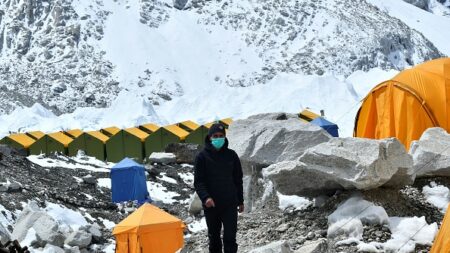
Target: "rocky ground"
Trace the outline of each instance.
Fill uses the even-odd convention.
[[[257,247],[282,240],[285,246],[296,252],[303,252],[306,246],[320,247],[320,252],[358,252],[357,243],[337,244],[337,242],[347,238],[343,236],[328,238],[328,216],[334,212],[343,201],[358,193],[366,200],[383,207],[389,216],[410,217],[424,217],[428,223],[441,222],[443,215],[438,208],[428,203],[421,189],[432,182],[449,187],[450,179],[446,177],[429,177],[417,179],[413,185],[400,188],[379,188],[365,191],[339,190],[325,197],[318,198],[303,209],[297,210],[291,207],[281,210],[279,206],[279,200],[276,194],[271,194],[258,204],[253,206],[253,211],[239,215],[238,235],[237,239],[240,246],[240,252],[248,252]],[[118,223],[136,208],[133,203],[119,206],[111,202],[111,193],[109,189],[98,185],[97,179],[110,178],[105,166],[101,166],[90,163],[83,163],[83,156],[73,158],[57,155],[49,157],[54,163],[61,162],[73,165],[73,169],[67,166],[43,167],[31,162],[28,158],[18,151],[0,145],[0,204],[12,213],[12,220],[16,221],[25,203],[33,199],[43,209],[49,203],[56,203],[93,218],[89,223],[98,223],[102,235],[83,251],[97,252],[112,242],[111,227],[105,226],[104,219]],[[188,225],[200,222],[203,214],[192,215],[188,211],[189,199],[193,191],[192,179],[182,175],[193,175],[193,166],[186,163],[192,163],[196,151],[194,146],[188,155],[178,153],[176,149],[170,151],[177,152],[178,164],[174,160],[167,162],[150,162],[146,163],[147,179],[164,187],[166,192],[173,192],[179,195],[173,197],[174,203],[159,200],[159,195],[152,195],[155,205],[180,218]],[[206,252],[207,244],[206,230],[194,232],[189,228],[186,232],[186,240],[183,252]],[[391,238],[392,231],[385,225],[364,225],[363,242],[385,242]],[[418,245],[414,252],[428,252],[430,246]],[[13,232],[14,228],[11,224],[6,230]],[[176,183],[171,182],[167,178],[174,179]],[[88,171],[85,165],[92,166]]]

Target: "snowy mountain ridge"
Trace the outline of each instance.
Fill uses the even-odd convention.
[[[82,127],[88,129],[104,127],[110,124],[130,126],[148,121],[163,124],[189,119],[196,120],[201,123],[222,117],[245,117],[254,113],[277,111],[297,112],[307,106],[317,111],[324,108],[330,120],[340,120],[346,135],[351,135],[352,118],[358,102],[373,85],[394,75],[398,70],[435,58],[450,54],[447,37],[442,31],[450,27],[450,19],[423,10],[401,1],[384,2],[377,0],[352,2],[339,0],[327,1],[205,1],[201,0],[179,1],[160,0],[122,1],[89,1],[73,0],[41,1],[9,0],[0,2],[0,45],[0,109],[3,114],[14,112],[0,117],[7,122],[0,132],[36,129],[50,131],[60,128]],[[446,3],[432,2],[444,8]],[[33,115],[36,109],[46,113]],[[35,102],[42,106],[31,107]],[[102,112],[103,107],[111,108]]]

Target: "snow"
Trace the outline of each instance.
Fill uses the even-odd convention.
[[[45,211],[60,224],[62,225],[63,224],[69,226],[73,229],[76,230],[81,226],[89,225],[88,224],[88,223],[82,214],[54,203],[46,202],[46,206]]]
[[[30,228],[27,233],[24,239],[21,241],[20,242],[21,245],[31,245],[31,241],[32,242],[36,240],[36,232],[34,228]]]
[[[59,167],[70,169],[82,169],[97,172],[109,172],[111,167],[115,165],[112,163],[107,163],[103,161],[98,160],[93,157],[81,156],[77,156],[69,158],[65,156],[58,156],[57,159],[49,158],[44,155],[31,155],[26,158],[30,161],[42,167],[50,168]]]
[[[185,173],[182,172],[178,173],[178,174],[182,180],[183,180],[185,184],[190,185],[192,185],[194,181],[194,175],[192,173],[188,172]]]
[[[166,176],[166,173],[161,173],[161,177],[156,177],[160,180],[173,184],[177,184],[177,181],[174,179],[170,177]]]
[[[160,201],[166,204],[171,204],[176,202],[178,201],[172,198],[179,196],[179,194],[175,192],[168,191],[166,187],[165,187],[159,183],[155,182],[147,181],[147,188],[149,191],[151,199],[155,201]]]
[[[104,253],[115,253],[115,244],[108,244],[103,250]]]
[[[97,179],[97,183],[100,187],[104,187],[110,189],[111,189],[111,179],[109,178],[99,178]]]
[[[449,190],[450,189],[446,187],[441,185],[437,185],[434,181],[430,183],[430,186],[424,186],[422,192],[426,198],[428,202],[440,209],[442,213],[446,213],[447,207],[450,201]]]
[[[302,210],[312,205],[312,201],[311,201],[306,198],[294,195],[288,196],[289,195],[284,195],[278,192],[277,191],[277,195],[279,200],[279,207],[282,211],[289,207],[293,207],[296,210]]]
[[[202,231],[207,229],[206,221],[204,217],[200,220],[196,220],[189,224],[187,226],[190,232],[195,233]]]
[[[447,42],[450,40],[450,33],[442,31],[450,31],[450,18],[439,16],[416,7],[403,1],[368,0],[368,2],[387,12],[390,15],[399,19],[412,28],[420,32],[437,47],[440,51],[446,55],[450,55],[450,43]]]
[[[14,222],[13,217],[11,212],[7,210],[4,206],[0,204],[0,224],[1,224],[6,227],[6,226],[14,224]]]
[[[398,252],[403,253],[414,252],[416,244],[425,245],[431,245],[438,230],[437,223],[427,224],[425,217],[389,217],[383,208],[365,200],[359,196],[355,196],[350,198],[340,205],[328,218],[329,223],[328,236],[331,237],[344,234],[348,238],[338,242],[337,245],[357,243],[358,251],[367,252]],[[366,243],[362,242],[363,230],[363,224],[372,224],[388,225],[392,234],[390,239],[386,243],[374,242]]]
[[[114,228],[116,224],[113,222],[109,220],[105,219],[101,217],[97,218],[102,221],[103,225],[108,229],[112,230]]]
[[[388,216],[386,212],[383,207],[379,206],[375,206],[372,202],[367,201],[363,199],[359,196],[355,196],[348,199],[335,210],[332,214],[328,216],[328,222],[331,224],[335,223],[341,220],[352,218],[361,220],[362,223],[371,225],[380,224],[380,225],[388,223]]]
[[[438,230],[437,224],[435,223],[428,225],[424,216],[420,217],[409,217],[405,218],[397,217],[390,217],[389,221],[390,225],[390,229],[392,233],[392,239],[388,240],[385,244],[385,249],[401,253],[413,252],[416,244],[427,245],[431,245]]]

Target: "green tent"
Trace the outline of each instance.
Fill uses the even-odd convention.
[[[147,158],[154,152],[159,152],[163,151],[168,144],[181,142],[185,140],[189,133],[181,128],[175,125],[165,126],[160,128],[156,131],[148,136],[145,140],[145,154]]]
[[[192,121],[188,120],[189,121],[185,121],[177,123],[176,125],[184,130],[188,132],[191,132],[195,130],[200,127],[198,124]]]
[[[34,139],[25,134],[21,133],[22,134],[12,134],[8,136],[7,136],[0,140],[0,144],[8,145],[9,146],[18,149],[22,149],[26,151],[28,155],[29,153],[29,148],[35,141]]]
[[[209,130],[210,129],[202,125],[193,131],[189,133],[185,140],[186,143],[192,143],[202,145],[204,144],[204,141],[208,133]]]
[[[105,147],[106,145],[106,150],[107,160],[110,162],[118,162],[125,158],[124,144],[123,141],[123,130],[120,130],[111,136],[109,138],[106,142]]]
[[[147,134],[151,134],[157,131],[160,127],[158,125],[150,123],[147,124],[141,125],[139,127],[140,131],[141,130],[147,133]]]
[[[139,129],[140,128],[133,127],[135,128],[128,128],[123,130],[124,146],[124,152],[126,157],[133,158],[137,161],[141,162],[145,159],[145,154],[144,145],[145,139],[150,135],[145,132]]]
[[[59,152],[63,154],[68,154],[68,149],[67,151],[68,146],[73,140],[73,139],[61,132],[55,132],[57,133],[53,133],[47,134],[41,138],[35,141],[29,148],[30,154],[34,154],[35,155],[43,153],[48,154],[50,154],[54,152]]]
[[[69,156],[75,156],[78,152],[78,150],[83,150],[86,155],[94,157],[100,160],[106,160],[106,150],[105,143],[110,138],[103,134],[99,131],[89,131],[82,134],[75,139],[69,144],[68,149]]]

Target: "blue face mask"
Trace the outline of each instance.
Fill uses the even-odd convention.
[[[225,138],[213,138],[215,139],[211,139],[211,144],[218,150],[222,148],[225,143]]]

